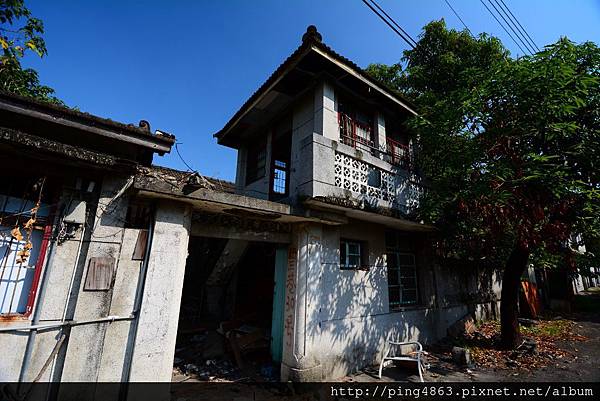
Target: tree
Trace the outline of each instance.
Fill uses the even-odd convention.
[[[55,97],[53,89],[40,83],[38,73],[30,68],[24,69],[21,64],[21,60],[28,52],[32,52],[42,57],[48,53],[42,35],[44,31],[42,20],[32,17],[30,10],[25,7],[23,0],[0,0],[0,44],[2,52],[0,56],[0,90],[57,104],[64,104]]]
[[[442,232],[439,245],[443,254],[455,253],[463,257],[484,258],[503,265],[501,304],[501,343],[508,348],[516,347],[520,339],[517,312],[520,277],[532,260],[558,260],[574,269],[576,257],[570,245],[572,238],[598,238],[600,234],[600,85],[600,50],[592,43],[576,45],[564,38],[533,56],[512,60],[498,40],[482,35],[474,39],[465,32],[447,30],[442,20],[426,26],[415,49],[404,53],[406,65],[394,78],[399,90],[405,90],[420,107],[421,117],[412,120],[411,125],[419,135],[422,145],[419,151],[420,165],[430,184],[422,200],[420,213],[424,219],[439,226]],[[390,77],[380,73],[390,70],[377,65],[370,70],[390,83]]]

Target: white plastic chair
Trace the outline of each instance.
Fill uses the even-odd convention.
[[[424,367],[422,362],[421,357],[423,353],[423,349],[422,345],[418,342],[396,342],[387,340],[387,344],[389,344],[388,348],[383,357],[380,364],[379,371],[379,379],[381,379],[382,375],[383,366],[386,360],[401,361],[409,361],[416,362],[421,382],[425,382],[424,381],[422,373],[424,371]],[[408,354],[404,354],[397,355],[395,352],[390,355],[392,349],[397,348],[401,350],[401,346],[412,345],[416,346],[416,350]]]

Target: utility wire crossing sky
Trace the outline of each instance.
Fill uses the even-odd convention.
[[[33,15],[44,20],[49,55],[42,60],[29,56],[24,64],[39,71],[41,82],[56,89],[58,97],[84,111],[123,122],[136,124],[141,119],[149,120],[152,128],[176,134],[180,154],[190,167],[205,175],[234,180],[236,151],[218,145],[212,135],[222,128],[240,106],[297,47],[308,25],[316,25],[325,43],[341,54],[363,67],[373,63],[395,64],[419,36],[423,26],[433,20],[444,18],[449,26],[461,30],[467,28],[474,35],[484,32],[499,37],[515,57],[527,55],[565,35],[575,42],[600,41],[600,0],[479,0],[423,0],[418,2],[395,0],[302,0],[281,2],[277,0],[200,2],[187,1],[169,2],[155,0],[86,2],[70,0],[27,0]],[[183,170],[189,169],[174,150],[168,156],[155,158],[155,163]],[[373,10],[389,21],[385,24]]]

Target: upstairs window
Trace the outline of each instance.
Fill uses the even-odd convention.
[[[247,153],[246,168],[246,185],[247,185],[265,176],[266,168],[266,145],[263,141],[259,144],[249,148]]]
[[[343,239],[340,242],[340,268],[343,270],[361,270],[368,269],[368,254],[366,250],[366,243],[362,241],[358,241]]]
[[[292,120],[291,116],[287,116],[275,126],[273,133],[272,145],[271,168],[271,177],[270,200],[278,200],[289,196],[290,167],[292,138]]]
[[[353,147],[369,151],[376,150],[376,143],[374,137],[373,121],[372,114],[358,108],[345,101],[340,101],[338,105],[338,121],[340,132],[340,141],[345,144]]]

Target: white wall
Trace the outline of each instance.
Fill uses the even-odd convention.
[[[444,283],[438,284],[436,274],[440,269],[432,264],[425,251],[416,250],[421,301],[419,305],[390,310],[388,301],[385,238],[385,227],[353,221],[349,224],[341,227],[319,226],[306,226],[297,233],[295,245],[298,249],[298,260],[294,267],[295,286],[291,292],[294,298],[296,316],[286,333],[289,337],[288,346],[284,345],[283,379],[302,380],[319,380],[336,378],[378,361],[387,337],[402,341],[415,340],[428,344],[446,335],[446,328],[470,312],[480,319],[497,308],[496,301],[464,303],[443,303],[444,298],[458,289]],[[339,237],[368,241],[370,271],[341,270],[339,266]],[[439,306],[436,300],[436,293],[440,299]],[[468,291],[478,290],[476,285]]]

